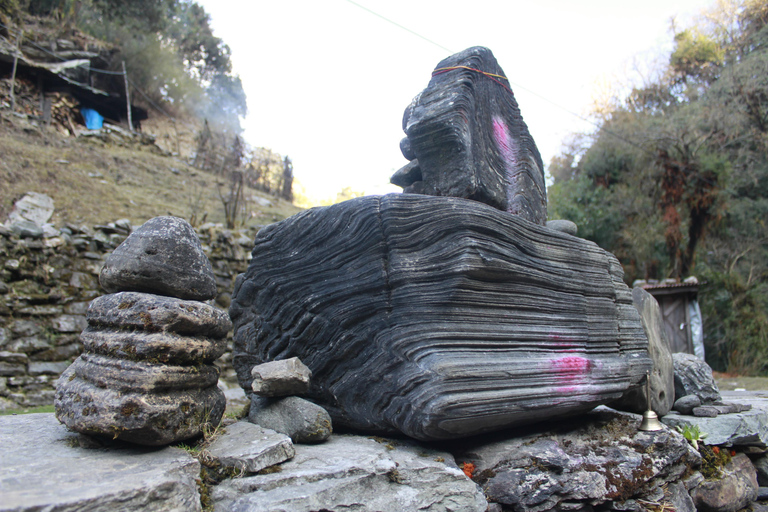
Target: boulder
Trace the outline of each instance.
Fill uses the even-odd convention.
[[[691,491],[691,496],[698,512],[735,512],[743,508],[756,499],[758,488],[755,469],[748,457],[744,454],[737,454],[724,468],[722,478],[705,480],[697,487]]]
[[[451,56],[438,64],[426,89],[418,95],[404,113],[403,128],[408,139],[400,144],[407,160],[418,160],[419,173],[412,169],[397,172],[393,182],[405,187],[405,191],[437,196],[450,196],[476,200],[543,226],[546,220],[546,188],[541,157],[523,119],[508,80],[490,50],[482,47],[473,47]]]
[[[639,313],[645,333],[648,339],[648,351],[653,363],[653,368],[650,373],[651,408],[659,416],[664,416],[671,410],[675,400],[675,387],[673,362],[660,308],[654,297],[642,288],[637,287],[632,290],[633,302]],[[612,407],[640,414],[647,409],[648,399],[645,384],[631,389],[618,401],[611,404]]]
[[[216,487],[211,493],[215,511],[246,510],[250,512],[264,512],[280,510],[303,512],[326,510],[368,510],[382,512],[396,512],[422,510],[437,512],[459,511],[466,512],[485,512],[488,505],[481,491],[456,465],[451,454],[405,441],[377,440],[356,436],[334,435],[325,443],[316,445],[297,445],[294,459],[280,465],[280,471],[256,476],[227,480]]]
[[[298,357],[313,373],[308,397],[328,410],[335,424],[372,432],[400,432],[418,439],[453,439],[585,411],[618,398],[629,388],[640,383],[651,366],[645,334],[618,261],[594,243],[555,231],[475,201],[456,198],[396,194],[358,198],[325,208],[311,209],[260,230],[247,272],[237,278],[230,308],[234,329],[233,363],[242,387],[252,394],[252,367],[271,360]]]
[[[207,453],[215,460],[217,464],[244,473],[255,473],[263,469],[286,461],[292,458],[295,454],[294,446],[288,436],[244,421],[240,421],[226,427],[221,435],[217,436],[206,449]]]
[[[673,353],[675,395],[676,399],[692,394],[698,396],[703,404],[709,404],[720,401],[722,399],[718,388],[713,376],[711,367],[704,361],[695,355],[683,353]]]
[[[248,417],[249,421],[260,426],[289,436],[294,443],[300,443],[309,444],[322,442],[328,439],[332,432],[332,421],[327,411],[318,405],[298,397],[272,398],[263,398],[253,394]]]
[[[203,252],[199,239],[191,225],[183,219],[172,217],[157,217],[149,220],[137,229],[109,255],[101,272],[99,280],[103,289],[110,293],[121,291],[138,291],[186,299],[203,301],[213,299],[216,295],[216,283],[211,264]]]
[[[0,417],[0,448],[3,470],[0,474],[0,510],[17,512],[86,510],[96,512],[117,510],[190,512],[202,510],[196,482],[200,472],[200,463],[181,449],[168,447],[161,449],[139,447],[118,441],[97,441],[69,431],[50,414],[30,414]]]
[[[304,394],[309,390],[311,371],[298,358],[294,357],[289,359],[274,361],[255,366],[251,372],[253,380],[252,387],[254,393],[266,397],[279,397]]]
[[[681,414],[690,415],[694,409],[701,406],[701,399],[696,395],[687,395],[677,399],[674,404],[673,409]]]
[[[7,225],[11,226],[22,221],[27,221],[32,223],[42,230],[42,225],[48,222],[52,216],[54,211],[54,202],[52,198],[44,194],[33,192],[29,192],[15,203],[14,207],[8,217]]]

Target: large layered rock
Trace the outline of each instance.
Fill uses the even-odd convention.
[[[251,369],[262,362],[296,356],[312,370],[313,380],[308,396],[328,409],[335,424],[379,432],[398,431],[419,439],[456,438],[585,411],[619,397],[630,387],[638,384],[651,367],[646,338],[617,259],[590,242],[555,231],[474,201],[412,195],[361,198],[326,208],[312,209],[263,229],[257,237],[249,270],[237,280],[230,311],[235,327],[234,365],[243,388],[251,394]]]
[[[438,64],[426,89],[415,98],[404,114],[403,128],[407,136],[401,143],[402,152],[411,162],[392,177],[392,183],[404,187],[404,191],[439,196],[451,196],[476,200],[542,225],[546,222],[546,188],[541,157],[523,119],[506,76],[489,49],[481,47],[473,47],[451,56]]]
[[[206,423],[217,424],[223,415],[226,399],[217,385],[219,372],[212,362],[226,351],[226,335],[231,326],[227,313],[197,301],[211,296],[206,290],[207,283],[214,282],[210,266],[191,227],[180,219],[166,217],[153,219],[133,233],[110,257],[99,279],[105,287],[119,292],[93,300],[86,315],[88,326],[80,336],[85,351],[62,375],[57,384],[55,403],[57,418],[71,429],[81,433],[108,436],[144,445],[162,445],[198,436]],[[177,293],[180,298],[141,293],[141,289]],[[190,289],[179,289],[186,283]],[[161,237],[175,237],[169,241]]]

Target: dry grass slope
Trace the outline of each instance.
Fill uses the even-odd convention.
[[[176,158],[164,155],[155,145],[127,142],[116,136],[107,141],[92,137],[66,137],[53,130],[38,127],[4,110],[0,115],[0,222],[5,220],[15,201],[28,192],[45,193],[54,199],[56,211],[52,220],[58,227],[67,222],[91,226],[127,217],[135,226],[158,215],[173,215],[196,221],[224,222],[224,210],[220,196],[229,192],[228,178],[196,169]],[[265,225],[297,213],[302,209],[282,200],[248,188],[246,192],[245,215],[239,217],[238,227],[241,222],[246,226]]]

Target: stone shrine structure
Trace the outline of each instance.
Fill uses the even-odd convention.
[[[308,397],[328,410],[335,425],[371,432],[399,432],[421,440],[453,439],[582,412],[615,400],[642,381],[652,366],[647,339],[618,260],[593,243],[545,226],[546,201],[541,160],[502,71],[487,48],[471,48],[439,63],[429,84],[406,111],[404,125],[407,136],[401,146],[410,163],[392,178],[410,193],[356,199],[325,208],[314,208],[263,229],[256,237],[250,268],[236,280],[230,312],[234,325],[233,363],[242,387],[251,394],[251,368],[263,362],[298,356],[314,375]]]
[[[212,269],[191,226],[184,220],[173,217],[158,217],[148,221],[128,237],[108,258],[100,276],[101,287],[113,293],[93,300],[86,315],[88,326],[80,336],[85,351],[62,375],[57,385],[55,403],[57,419],[76,432],[106,436],[146,445],[162,445],[198,436],[206,423],[219,424],[227,401],[217,385],[219,372],[212,364],[226,349],[226,334],[232,326],[226,313],[202,302],[216,297],[216,289]]]

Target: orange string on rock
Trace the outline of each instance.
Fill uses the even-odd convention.
[[[438,68],[433,71],[432,76],[434,76],[445,73],[452,70],[463,69],[475,72],[486,76],[506,89],[511,93],[514,94],[510,87],[496,79],[500,78],[509,82],[508,78],[502,75],[485,72],[484,71],[466,66],[454,66],[452,67]]]

